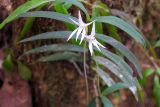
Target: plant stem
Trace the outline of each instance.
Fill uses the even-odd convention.
[[[157,58],[156,60],[156,57],[155,58],[153,54],[155,53],[155,56],[156,54],[153,48],[151,47],[149,47],[149,50],[152,54],[153,59],[149,57],[151,56],[149,54],[147,51],[144,51],[146,57],[151,63],[155,70],[159,68],[156,62]],[[141,48],[143,47],[139,47]],[[142,49],[142,50],[143,50],[144,49]]]
[[[96,86],[97,87],[97,90],[96,90],[97,92],[96,93],[97,93],[97,96],[96,95],[97,99],[96,99],[96,107],[99,107],[99,105],[100,103],[99,103],[99,97],[101,95],[101,90],[100,90],[100,81],[99,81],[99,76],[97,75],[96,79],[97,78],[96,80],[98,81],[96,82],[97,85]],[[95,60],[95,63],[96,63],[96,68],[98,68],[99,65],[98,65],[97,61]],[[95,54],[93,53],[93,58],[95,58]],[[96,71],[96,72],[98,72]],[[98,73],[97,73],[98,74]]]
[[[85,40],[84,47],[84,59],[83,63],[84,71],[85,78],[86,88],[86,102],[88,105],[89,97],[89,93],[88,80],[86,66],[86,53],[85,52],[86,42]]]
[[[100,81],[99,81],[99,76],[97,76],[97,87],[98,87],[98,92],[99,92],[99,94],[101,94],[101,91],[100,91],[100,84],[99,84]],[[96,60],[95,59],[96,67],[98,69],[99,66]],[[93,58],[95,58],[95,54],[93,53]],[[96,71],[96,72],[98,72]],[[98,74],[98,73],[97,74]]]
[[[96,99],[96,107],[99,107],[100,105],[99,97],[99,93],[97,85],[97,78],[94,78],[93,83],[94,81],[94,87]]]

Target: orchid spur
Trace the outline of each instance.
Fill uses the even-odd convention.
[[[67,41],[71,39],[74,34],[77,33],[76,37],[76,41],[81,33],[82,35],[80,43],[81,44],[84,38],[87,33],[86,31],[86,27],[93,23],[95,21],[93,21],[89,23],[87,23],[83,22],[80,11],[79,10],[78,18],[78,22],[77,22],[74,20],[70,18],[71,21],[79,27],[77,28],[72,32],[67,40]]]
[[[101,51],[99,47],[99,46],[103,48],[105,48],[102,44],[97,41],[95,37],[96,33],[95,32],[95,23],[93,23],[93,25],[92,30],[90,35],[85,35],[86,42],[87,40],[89,43],[89,47],[88,45],[89,49],[90,52],[92,57],[93,51],[93,46],[94,46],[100,51]]]

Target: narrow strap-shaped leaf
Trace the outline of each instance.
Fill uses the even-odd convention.
[[[130,87],[131,86],[137,86],[138,88],[138,84],[136,80],[135,82],[135,79],[131,76],[133,75],[130,75],[123,71],[123,69],[119,67],[119,66],[115,64],[111,61],[103,57],[97,56],[96,55],[95,59],[98,63],[106,67],[107,68],[121,80],[126,84],[126,86]]]
[[[54,0],[32,0],[30,1],[29,1],[21,5],[7,17],[0,25],[0,29],[6,24],[17,18],[19,15],[28,11],[39,6],[39,5],[53,1],[56,1]],[[82,3],[77,0],[58,0],[64,2],[68,2],[78,7],[88,16],[88,12],[87,11],[83,5]]]
[[[74,24],[70,19],[70,18],[75,20],[76,22],[78,19],[74,17],[69,15],[56,12],[46,11],[35,11],[33,12],[27,12],[20,15],[19,17],[38,17],[49,18],[61,21],[69,23]]]
[[[97,2],[96,8],[97,7],[98,8],[101,15],[102,16],[110,16],[110,12],[109,8],[106,4],[101,2]],[[110,36],[114,38],[119,41],[121,41],[121,38],[117,31],[117,28],[115,26],[111,25],[107,25],[106,28],[107,26],[107,30]],[[98,33],[98,32],[97,31],[97,33]]]
[[[107,58],[111,60],[116,64],[120,66],[128,73],[132,75],[133,73],[133,71],[129,65],[119,56],[105,49],[102,49],[101,47],[101,51],[103,55],[107,57]],[[98,51],[97,48],[93,48],[97,51]]]
[[[64,4],[56,4],[58,5],[54,5],[54,7],[55,11],[61,13],[65,14],[69,14],[68,10],[66,9]],[[69,28],[69,30],[73,30],[77,27],[75,25],[66,23],[65,24],[68,30]]]
[[[125,72],[127,71],[125,71],[126,69],[122,67],[124,66],[119,66],[119,67],[116,65],[113,64],[115,63],[109,62],[110,61],[102,57],[98,57],[102,59],[99,59],[99,61],[97,60],[95,60],[109,69],[111,71],[125,83],[123,83],[127,89],[127,86],[131,91],[137,100],[138,100],[137,94],[136,91],[137,93],[137,88],[141,89],[141,87],[138,82],[136,77],[131,77],[133,76]],[[119,72],[118,70],[119,68]]]
[[[109,87],[113,85],[114,83],[115,85],[115,82],[106,72],[99,68],[97,68],[96,71],[97,73],[102,79]]]
[[[19,36],[19,40],[24,39],[24,37],[30,30],[31,29],[36,18],[32,17],[28,17],[30,18],[26,18],[24,25],[21,31]],[[34,10],[38,11],[41,10],[45,5],[46,7],[46,4],[44,4],[39,6]]]
[[[103,107],[114,107],[112,103],[107,97],[103,96],[101,96],[101,100],[103,104]]]
[[[96,20],[98,22],[102,22],[110,24],[115,26],[126,32],[133,38],[138,42],[144,45],[145,44],[145,40],[140,32],[139,32],[134,28],[136,27],[130,26],[132,25],[119,18],[114,16],[99,16],[101,17],[97,17],[90,20]]]
[[[78,7],[87,15],[88,15],[88,13],[86,9],[85,8],[82,3],[77,0],[60,0],[63,2],[68,2]]]
[[[39,6],[39,5],[52,1],[56,1],[54,0],[33,0],[29,1],[21,5],[7,17],[0,25],[0,29],[6,24],[18,17],[19,15],[28,11],[29,10]]]
[[[62,39],[70,37],[68,36],[73,32],[69,31],[52,31],[54,32],[49,32],[38,34],[28,38],[21,40],[20,43],[28,42],[38,40],[54,39]],[[74,36],[73,37],[74,39]]]
[[[79,60],[83,61],[81,59],[81,55],[76,53],[70,52],[65,52],[63,53],[56,53],[52,55],[46,56],[40,58],[39,61],[46,62],[51,61],[55,61],[68,60],[81,61]]]
[[[129,61],[133,63],[139,75],[142,77],[141,71],[142,71],[141,67],[139,62],[133,53],[121,43],[111,37],[101,34],[97,34],[96,37],[101,40],[109,44],[115,48],[119,51],[126,57],[127,57]]]
[[[129,66],[122,58],[115,54],[105,49],[100,49],[102,50],[102,54],[111,60],[116,64],[120,66],[123,70],[127,70],[126,66],[128,66],[129,68]],[[138,88],[141,88],[137,80],[136,79],[135,77],[134,79],[133,79],[135,83]],[[128,73],[127,72],[127,74],[128,74]],[[132,74],[131,73],[131,75],[132,75]],[[130,85],[131,85],[131,84],[130,83]]]
[[[92,10],[92,18],[99,16],[100,16],[100,12],[99,8],[96,7],[98,6],[94,6],[94,8]],[[103,33],[103,27],[101,22],[96,22],[98,23],[95,23],[96,28],[96,32],[99,33]],[[97,5],[97,4],[96,3],[96,5]]]
[[[44,52],[52,52],[57,51],[55,52],[60,51],[71,51],[80,52],[84,52],[83,47],[77,45],[65,44],[55,44],[51,45],[47,45],[35,48],[30,50],[24,53],[27,54],[37,53]]]
[[[112,86],[106,88],[102,91],[102,95],[106,96],[107,95],[114,92],[124,88],[127,88],[125,84],[123,83],[115,83],[117,84],[113,84]]]

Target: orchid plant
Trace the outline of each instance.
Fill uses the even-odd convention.
[[[98,29],[97,24],[101,25],[103,27],[102,23],[112,25],[126,32],[131,37],[139,43],[143,45],[145,44],[145,40],[142,35],[137,29],[136,27],[115,16],[101,16],[93,16],[87,12],[86,8],[83,5],[83,0],[81,2],[77,0],[30,0],[19,7],[8,16],[0,25],[0,29],[6,24],[10,22],[19,17],[38,17],[49,18],[67,23],[67,27],[73,25],[79,26],[72,31],[65,30],[67,31],[56,31],[48,32],[36,35],[25,39],[20,41],[20,43],[24,43],[33,41],[37,40],[54,39],[67,39],[68,42],[71,39],[80,40],[79,45],[69,43],[67,44],[64,43],[58,44],[47,45],[35,48],[35,49],[28,50],[25,54],[30,54],[44,52],[54,52],[53,54],[40,58],[39,60],[44,62],[53,61],[66,60],[71,61],[75,63],[78,62],[82,62],[80,53],[84,53],[84,66],[84,70],[86,70],[86,66],[85,60],[91,58],[91,61],[97,63],[92,65],[91,64],[91,68],[96,71],[97,75],[103,80],[101,84],[105,83],[108,87],[100,92],[99,90],[99,95],[104,106],[105,107],[112,107],[111,102],[107,99],[106,95],[110,94],[112,92],[122,88],[126,88],[130,89],[137,99],[137,89],[140,89],[140,86],[138,82],[136,77],[133,77],[133,69],[125,62],[124,57],[126,57],[134,66],[140,77],[141,75],[141,67],[139,62],[132,52],[120,42],[110,36],[103,34],[97,33],[96,30]],[[27,12],[30,10],[41,5],[46,3],[51,2],[56,5],[57,1],[62,5],[65,3],[71,4],[69,8],[73,5],[77,6],[86,16],[87,22],[90,23],[85,23],[82,18],[80,10],[78,13],[78,18],[71,16],[71,15],[58,12],[46,11],[33,11]],[[93,10],[93,14],[95,9],[97,11],[102,11],[106,12],[106,7],[101,3],[97,3]],[[109,70],[116,76],[121,80],[117,84],[114,79],[110,77],[110,76],[106,71],[105,66]],[[122,55],[118,55],[109,51],[105,46],[108,44],[115,48]],[[82,43],[84,40],[88,45],[88,46],[91,57],[86,57],[85,56],[86,50],[88,50]],[[68,8],[68,6],[65,11],[66,12]],[[100,44],[99,40],[102,42]],[[94,51],[96,53],[93,55]]]

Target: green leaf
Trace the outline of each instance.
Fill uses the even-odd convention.
[[[20,41],[20,43],[29,42],[37,40],[41,40],[52,39],[67,39],[72,32],[70,31],[52,31],[54,32],[49,32],[43,33],[36,35],[33,36]],[[77,38],[76,37],[75,38],[76,34],[71,38],[73,39]]]
[[[130,87],[133,86],[139,87],[139,85],[132,76],[133,75],[131,75],[128,73],[124,72],[124,70],[122,68],[115,64],[111,61],[103,57],[97,56],[96,56],[94,60],[101,65],[105,66],[107,69],[108,69],[114,74],[121,80],[126,84],[126,86]]]
[[[127,88],[125,84],[123,83],[117,83],[107,88],[102,91],[102,95],[106,96],[107,95],[119,90],[125,88]]]
[[[159,75],[160,75],[160,68],[157,68],[155,72]]]
[[[96,32],[99,33],[103,33],[103,28],[102,23],[98,22],[95,23],[96,28]],[[100,13],[98,8],[96,8],[96,5],[92,10],[92,18],[99,16],[100,16]]]
[[[110,11],[107,5],[106,4],[101,2],[97,2],[96,6],[95,4],[96,8],[99,8],[100,11],[99,11],[102,16],[109,16],[110,15]]]
[[[77,0],[61,0],[62,2],[66,2],[71,3],[76,6],[79,7],[88,17],[88,12],[87,11],[83,5],[82,3]]]
[[[130,26],[132,25],[128,23],[117,17],[113,16],[99,16],[101,17],[97,17],[90,20],[96,20],[98,22],[102,22],[113,25],[121,29],[126,32],[133,38],[138,42],[144,45],[145,44],[145,40],[141,34],[141,33],[137,31],[138,30],[134,28],[136,27]]]
[[[154,73],[154,69],[152,68],[150,68],[143,71],[143,76],[146,77],[147,77],[153,74]]]
[[[160,90],[159,92],[160,88],[160,83],[159,78],[160,77],[156,76],[154,78],[154,85],[153,89],[154,87],[153,92],[156,103],[156,107],[160,107],[160,99],[159,101],[160,97]]]
[[[65,14],[69,14],[68,11],[63,4],[57,4],[59,5],[55,5],[54,7],[56,11],[57,12]],[[73,30],[77,27],[75,25],[71,24],[65,23],[66,27],[70,30]]]
[[[109,86],[113,86],[111,85],[115,84],[115,82],[106,72],[99,68],[97,68],[96,71],[99,76],[100,77],[101,77],[104,82]]]
[[[20,41],[20,43],[29,42],[37,40],[41,40],[52,39],[67,39],[65,38],[69,37],[69,35],[73,32],[69,31],[52,31],[54,32],[49,32],[43,33],[36,35],[33,36]],[[73,37],[74,39],[74,36]]]
[[[55,44],[51,45],[47,45],[35,48],[30,50],[24,53],[27,54],[39,53],[46,52],[53,52],[56,51],[54,52],[61,51],[71,51],[80,52],[84,52],[84,51],[83,47],[77,45],[65,44]]]
[[[70,3],[64,3],[64,7],[68,10],[70,7],[71,9],[72,4]]]
[[[149,69],[145,69],[143,72],[143,78],[139,79],[139,83],[144,86],[146,85],[148,76],[152,75],[155,71],[153,68],[147,68]]]
[[[154,46],[154,48],[156,48],[160,47],[160,39],[159,42],[158,40]]]
[[[77,54],[78,53],[69,52],[66,52],[62,53],[56,53],[52,55],[46,56],[40,58],[39,61],[46,62],[50,61],[54,61],[67,60],[81,61],[83,61],[81,59],[81,55]]]
[[[128,49],[121,43],[111,37],[101,34],[96,34],[96,37],[101,40],[107,43],[108,44],[109,44],[115,48],[119,51],[126,57],[127,57],[128,60],[133,63],[139,75],[142,77],[141,71],[142,71],[139,61],[137,59],[131,51],[128,50],[130,49]]]
[[[13,68],[13,62],[11,56],[11,54],[8,54],[6,58],[4,59],[3,64],[3,68],[8,71],[11,71]]]
[[[115,26],[111,25],[107,25],[107,29],[109,33],[110,36],[114,38],[120,42],[122,42],[122,40],[119,34],[118,33],[117,28],[116,30]]]
[[[115,26],[107,24],[108,25],[104,26],[104,30],[106,26],[107,28],[107,30],[110,36],[114,38],[119,41],[122,41],[121,38],[118,33],[116,28],[115,27]],[[96,8],[98,8],[101,15],[102,16],[110,16],[110,11],[106,4],[102,3],[103,2],[99,2],[96,4]]]
[[[74,24],[70,19],[70,18],[75,20],[76,22],[78,19],[69,15],[64,14],[56,12],[44,11],[35,11],[33,12],[27,12],[23,14],[20,15],[20,17],[38,17],[49,18],[61,21],[69,23]]]
[[[36,18],[30,17],[26,19],[22,30],[20,33],[20,35],[19,40],[23,39],[25,35],[29,32],[32,27],[34,22]],[[44,4],[42,5],[37,8],[36,7],[36,11],[40,10],[47,4]]]
[[[94,60],[101,65],[102,65],[107,68],[114,74],[122,81],[123,81],[123,82],[126,86],[127,87],[128,87],[133,94],[138,101],[137,92],[137,88],[141,88],[136,78],[135,78],[131,75],[125,72],[124,73],[124,69],[115,64],[111,61],[103,57],[97,56],[96,56]]]
[[[42,4],[47,3],[53,1],[54,1],[56,0],[33,0],[29,1],[21,5],[8,16],[0,25],[0,29],[2,29],[3,26],[8,23],[17,18],[19,15],[28,11],[41,5]],[[60,0],[58,1],[72,3],[74,5],[78,7],[88,16],[89,16],[87,11],[81,2],[80,2],[76,0]]]
[[[8,23],[15,19],[21,14],[26,12],[29,11],[29,10],[39,6],[39,5],[52,1],[56,1],[54,0],[31,0],[21,5],[8,16],[0,25],[0,29],[2,29],[3,26]]]
[[[104,56],[105,56],[116,64],[122,68],[128,73],[132,75],[133,73],[133,71],[129,65],[119,56],[105,49],[100,49],[103,51],[101,51]],[[93,49],[98,50],[96,48]]]
[[[103,104],[104,107],[114,107],[112,103],[107,97],[103,96],[101,96],[101,100]]]
[[[158,76],[155,76],[154,79],[154,85],[156,86],[160,85],[160,81]]]
[[[19,40],[23,39],[26,34],[28,33],[32,26],[34,21],[35,21],[35,18],[27,18],[25,22],[24,26],[21,32],[20,31],[20,35]]]
[[[18,69],[21,77],[25,80],[31,80],[32,76],[32,71],[24,64],[19,61],[17,61],[18,65]]]

